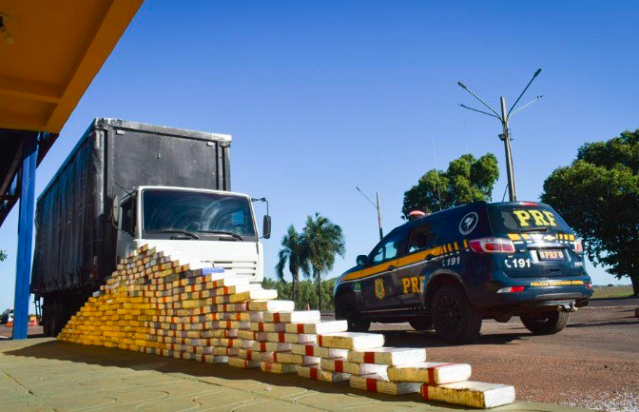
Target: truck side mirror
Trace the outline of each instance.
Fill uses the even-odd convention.
[[[117,228],[119,223],[120,200],[120,195],[115,195],[113,199],[113,201],[111,213],[111,220],[114,226]]]
[[[360,255],[356,257],[356,262],[358,266],[363,266],[365,267],[368,263],[368,259],[367,255]]]
[[[271,235],[271,218],[269,215],[265,215],[263,219],[263,228],[262,233],[263,231],[263,235],[262,237],[266,239],[269,239]]]

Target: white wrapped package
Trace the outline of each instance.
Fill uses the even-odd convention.
[[[435,386],[424,384],[421,389],[421,393],[424,400],[429,400],[470,407],[487,409],[512,403],[515,401],[515,390],[513,386],[472,381],[467,381]]]
[[[260,352],[286,352],[291,350],[291,343],[269,342],[261,342],[255,341],[252,345],[252,350]]]
[[[357,389],[367,390],[367,391],[387,394],[392,395],[399,395],[420,392],[421,384],[417,383],[399,382],[390,382],[387,376],[382,374],[373,374],[361,376],[352,375],[349,380],[350,386]]]
[[[391,381],[400,382],[419,382],[437,385],[466,381],[471,377],[471,366],[468,364],[429,362],[392,366],[388,368],[388,376]]]
[[[328,359],[346,358],[349,352],[348,350],[344,349],[327,348],[321,347],[316,344],[292,344],[291,351],[296,354],[310,356]]]
[[[349,374],[324,370],[321,369],[321,368],[309,366],[298,366],[298,375],[310,379],[317,380],[330,383],[346,381],[350,378]]]
[[[378,348],[384,346],[384,336],[381,334],[368,333],[350,332],[339,332],[341,333],[322,334],[318,335],[318,344],[323,347],[352,350],[364,350]]]
[[[275,352],[273,355],[273,361],[279,363],[287,363],[306,366],[319,365],[320,359],[316,357],[313,357],[295,354],[291,352]]]
[[[356,363],[372,363],[388,365],[397,365],[418,363],[426,361],[426,349],[422,348],[408,348],[380,347],[382,348],[373,349],[369,351],[350,351],[348,354],[348,361]]]
[[[343,320],[339,320],[337,321],[330,321],[314,323],[293,323],[285,325],[286,332],[304,334],[322,334],[338,332],[346,332],[348,329],[347,321]]]
[[[275,312],[285,312],[294,310],[294,301],[278,300],[265,300],[263,301],[252,301],[248,302],[247,306],[249,311],[261,311],[270,313]]]
[[[249,328],[251,331],[264,332],[284,332],[286,323],[277,323],[255,322],[251,322]]]
[[[258,361],[249,360],[238,357],[230,357],[229,356],[228,361],[229,366],[248,369],[246,368],[257,368],[260,366],[260,362]]]
[[[323,370],[328,370],[338,372],[347,373],[353,375],[385,374],[388,365],[366,364],[351,363],[343,359],[321,359],[320,365]]]
[[[277,290],[255,289],[247,291],[230,295],[229,302],[231,303],[235,303],[253,300],[272,300],[277,299]]]
[[[267,332],[267,341],[273,342],[292,343],[301,344],[309,343],[313,343],[317,341],[317,335],[313,334],[299,334],[295,333],[275,332]]]
[[[265,372],[274,373],[293,373],[297,371],[298,365],[291,364],[287,364],[272,362],[260,362],[260,369]]]
[[[286,311],[270,313],[266,313],[264,316],[264,321],[277,323],[281,322],[286,323],[302,323],[317,322],[321,320],[321,315],[319,311],[315,310],[310,310],[308,311]]]

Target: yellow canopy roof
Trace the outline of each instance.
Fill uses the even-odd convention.
[[[114,47],[140,6],[143,0],[1,0],[0,5],[0,16],[4,28],[0,27],[0,128],[59,133],[85,91]]]

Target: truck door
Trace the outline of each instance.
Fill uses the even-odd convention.
[[[398,255],[403,251],[405,240],[405,231],[398,231],[390,234],[380,242],[370,254],[368,260],[369,262],[366,268],[362,270],[362,289],[364,297],[364,307],[366,311],[388,308],[394,306],[390,298],[394,287],[392,273],[396,270],[397,266]]]
[[[425,222],[421,225],[413,228],[409,233],[406,254],[398,260],[398,268],[392,273],[393,280],[393,284],[398,286],[392,289],[393,293],[391,299],[396,302],[396,307],[411,307],[421,305],[420,296],[421,290],[424,280],[425,273],[435,255],[432,250],[435,245],[437,238],[437,232],[441,227],[442,220]]]
[[[120,209],[120,214],[117,238],[117,249],[116,261],[118,262],[128,254],[133,249],[136,230],[137,210],[137,204],[136,200],[137,196],[132,196],[122,202]]]

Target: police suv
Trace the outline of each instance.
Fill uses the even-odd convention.
[[[357,265],[340,276],[334,290],[336,318],[348,320],[349,330],[367,331],[372,321],[385,323],[407,321],[417,330],[434,329],[442,339],[452,343],[470,342],[479,335],[482,319],[494,319],[505,322],[518,315],[526,328],[535,334],[555,334],[567,325],[570,313],[587,304],[592,294],[591,280],[585,270],[582,244],[562,218],[549,205],[532,202],[515,202],[497,203],[475,202],[429,215],[395,228],[377,244],[369,254],[357,256]]]

